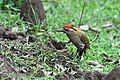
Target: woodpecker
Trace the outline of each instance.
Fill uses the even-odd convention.
[[[62,30],[59,31],[62,32],[66,33],[67,37],[68,35],[69,41],[68,43],[72,42],[77,49],[78,57],[81,58],[82,54],[85,53],[86,53],[86,49],[90,48],[90,45],[89,40],[86,34],[79,28],[74,28],[72,24],[65,24]]]

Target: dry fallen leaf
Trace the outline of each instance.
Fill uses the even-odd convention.
[[[89,30],[89,25],[85,24],[87,25],[81,25],[79,28],[86,31]]]
[[[91,28],[90,26],[89,30],[95,33],[100,33],[100,30],[97,28]]]
[[[109,22],[105,22],[105,25],[104,23],[103,28],[109,28],[113,27],[113,23]]]
[[[98,62],[94,61],[88,61],[88,65],[91,65],[96,66],[100,65]]]

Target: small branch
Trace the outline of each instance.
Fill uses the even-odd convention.
[[[82,25],[81,24],[82,19],[84,10],[85,8],[86,2],[85,0],[83,6],[82,11],[80,17],[78,26]]]

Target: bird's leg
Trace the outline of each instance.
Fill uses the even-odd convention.
[[[77,49],[76,57],[80,59],[81,59],[81,57],[84,51],[83,49]]]

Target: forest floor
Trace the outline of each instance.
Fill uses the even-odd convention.
[[[59,1],[51,2],[43,2],[46,13],[47,23],[48,23],[47,27],[47,31],[43,29],[42,28],[43,25],[36,25],[32,26],[32,27],[25,24],[25,22],[20,19],[19,16],[20,15],[18,11],[14,11],[10,9],[3,11],[0,12],[0,75],[0,79],[9,79],[17,77],[28,80],[34,79],[49,80],[53,80],[53,78],[57,78],[58,79],[63,78],[67,78],[66,80],[69,78],[72,80],[81,78],[81,76],[79,75],[86,75],[82,77],[82,78],[87,77],[89,73],[94,77],[99,71],[101,76],[103,76],[108,73],[116,66],[120,65],[120,10],[119,5],[120,7],[120,1],[118,0],[111,0],[103,1],[105,0],[95,1],[88,1],[82,18],[83,29],[87,29],[85,32],[89,38],[90,42],[90,46],[91,48],[87,50],[86,54],[83,55],[81,60],[75,57],[76,51],[76,49],[72,43],[65,45],[65,47],[61,44],[59,45],[62,45],[64,49],[60,50],[56,49],[56,46],[53,45],[52,40],[56,40],[58,42],[66,42],[69,40],[65,34],[57,32],[55,31],[63,27],[64,24],[70,23],[74,25],[75,26],[77,26],[79,22],[79,19],[83,4],[83,1],[77,0],[76,1],[70,0],[57,0]],[[92,28],[88,30],[88,27]],[[5,33],[8,35],[3,35]]]

